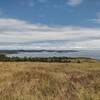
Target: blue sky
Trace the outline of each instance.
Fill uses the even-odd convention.
[[[0,2],[0,6],[3,11],[5,11],[1,13],[5,13],[0,17],[11,18],[15,18],[29,21],[33,23],[40,23],[50,25],[74,25],[90,27],[93,26],[93,27],[98,26],[100,26],[100,25],[92,24],[93,23],[89,22],[89,19],[92,19],[98,17],[95,15],[99,12],[100,6],[100,0],[2,0]],[[74,2],[76,1],[76,3],[70,3],[74,1]]]
[[[100,48],[100,0],[0,0],[0,49],[96,49]]]

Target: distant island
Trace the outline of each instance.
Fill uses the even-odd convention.
[[[44,50],[0,50],[0,54],[16,54],[20,52],[56,52],[60,53],[65,52],[79,52],[76,50],[48,50],[42,49]]]

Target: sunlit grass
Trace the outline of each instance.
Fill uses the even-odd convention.
[[[100,100],[100,62],[98,61],[93,60],[89,61],[81,61],[81,63],[51,63],[33,62],[0,62],[0,100]]]

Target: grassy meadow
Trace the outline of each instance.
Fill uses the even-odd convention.
[[[100,100],[100,61],[93,60],[85,61],[86,60],[79,62],[62,63],[52,62],[54,63],[42,62],[0,62],[0,100]]]

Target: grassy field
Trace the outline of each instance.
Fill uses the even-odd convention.
[[[0,100],[100,100],[100,63],[99,61],[91,60],[89,61],[83,61],[79,63],[75,62],[71,63],[51,63],[33,62],[0,62]]]

